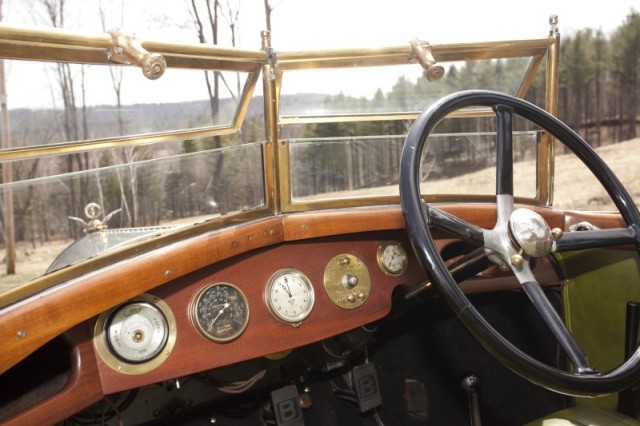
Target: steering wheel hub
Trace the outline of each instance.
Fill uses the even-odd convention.
[[[522,250],[527,255],[531,257],[542,257],[550,254],[553,246],[553,240],[551,230],[542,216],[535,212],[524,208],[520,208],[513,211],[510,218],[510,235],[514,241]]]

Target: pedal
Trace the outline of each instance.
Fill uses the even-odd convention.
[[[405,392],[404,397],[408,413],[413,416],[421,418],[428,418],[428,398],[425,384],[423,382],[407,378],[405,381]]]
[[[298,391],[296,385],[289,385],[271,392],[271,397],[276,423],[279,426],[304,426],[304,419],[302,413]]]
[[[353,382],[356,393],[359,409],[361,413],[371,410],[382,405],[382,398],[374,363],[365,363],[365,364],[357,366],[353,368]]]

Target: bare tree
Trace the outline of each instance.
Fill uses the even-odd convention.
[[[285,1],[281,0],[273,2],[269,0],[264,0],[265,17],[266,25],[266,30],[270,32],[272,31],[272,18],[271,20],[273,10],[283,2]]]
[[[73,141],[81,139],[78,110],[78,103],[76,99],[76,85],[74,69],[70,63],[57,63],[55,69],[56,78],[63,104],[62,119],[62,125],[66,140]],[[67,207],[67,216],[75,216],[87,201],[89,184],[89,178],[85,175],[81,175],[78,179],[76,184],[72,184],[69,193],[69,200]],[[57,28],[64,27],[65,21],[65,0],[40,0],[46,12],[46,18],[49,24]],[[66,172],[70,173],[77,171],[86,170],[89,166],[89,153],[72,154],[67,157]],[[86,115],[84,104],[85,95],[83,83],[81,81],[81,99],[82,105],[81,114]],[[79,230],[75,227],[69,227],[70,236],[76,239],[79,235]],[[88,130],[85,115],[83,129],[86,137]],[[80,74],[83,80],[82,67]]]
[[[123,67],[119,66],[110,66],[109,69],[112,85],[116,98],[116,102],[119,134],[123,135],[125,132],[124,120],[122,114],[122,91]],[[100,1],[99,6],[99,13],[103,31],[106,32],[111,29],[107,27],[106,9],[103,1]],[[120,0],[120,6],[119,19],[120,21],[119,25],[122,26],[124,17],[124,1]]]

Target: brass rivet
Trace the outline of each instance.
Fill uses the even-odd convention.
[[[524,258],[520,255],[518,254],[516,254],[512,256],[510,260],[512,265],[517,268],[521,267],[524,262]]]
[[[562,229],[558,228],[553,228],[551,231],[552,238],[556,240],[558,240],[563,237],[563,233]]]
[[[26,330],[22,329],[21,329],[19,330],[18,330],[16,334],[18,336],[16,337],[22,338],[26,336]]]

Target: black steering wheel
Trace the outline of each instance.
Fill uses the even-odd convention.
[[[548,389],[571,395],[595,395],[620,391],[640,380],[640,348],[620,366],[608,372],[596,371],[542,290],[531,270],[530,260],[557,252],[632,243],[640,249],[640,214],[631,197],[611,170],[580,136],[559,120],[537,106],[518,98],[491,91],[465,91],[448,96],[433,104],[420,115],[411,128],[402,152],[400,176],[400,195],[407,228],[416,254],[423,268],[455,314],[481,345],[503,364],[524,378]],[[551,134],[576,154],[599,180],[612,198],[626,224],[626,228],[563,233],[552,232],[543,217],[531,210],[524,208],[514,209],[513,184],[513,138],[512,121],[514,114],[530,121]],[[424,202],[421,196],[419,176],[421,154],[429,135],[440,120],[450,113],[469,106],[491,107],[496,117],[497,176],[496,191],[497,223],[493,229],[483,229]],[[434,243],[429,226],[446,231],[454,236],[478,247],[483,247],[489,259],[501,266],[510,268],[517,278],[523,290],[540,314],[573,365],[573,371],[569,372],[548,365],[527,355],[498,333],[471,304],[445,265]]]

